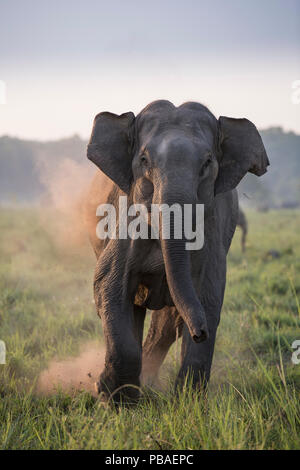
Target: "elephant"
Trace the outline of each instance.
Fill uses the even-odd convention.
[[[158,100],[149,104],[136,117],[131,111],[120,115],[104,111],[96,115],[86,155],[98,168],[87,195],[85,209],[88,234],[97,259],[94,280],[94,295],[97,312],[102,322],[106,348],[105,365],[96,386],[104,401],[112,398],[115,403],[125,402],[134,403],[139,399],[141,379],[148,376],[150,381],[156,377],[168,350],[177,337],[182,337],[181,364],[176,381],[177,390],[187,378],[196,390],[206,386],[209,379],[216,335],[224,294],[226,278],[226,258],[238,219],[238,203],[236,187],[247,171],[261,177],[266,171],[269,161],[259,133],[254,124],[245,118],[239,119],[221,116],[218,120],[205,105],[195,102],[187,102],[177,107],[168,100]],[[126,196],[129,204],[143,204],[150,210],[156,204],[177,205],[181,207],[189,203],[193,209],[198,204],[204,205],[204,244],[200,250],[187,250],[184,237],[175,237],[173,223],[169,238],[162,237],[160,225],[158,237],[145,239],[114,237],[101,239],[95,234],[98,222],[97,207],[106,202],[116,207],[117,225],[121,223],[117,204],[121,196]],[[151,322],[147,336],[143,344],[144,321],[147,309],[152,311]],[[148,218],[148,225],[151,230],[151,222]]]
[[[246,239],[248,231],[248,224],[247,219],[245,214],[239,206],[239,208],[237,224],[241,229],[242,231],[241,244],[242,252],[245,252],[246,250]]]

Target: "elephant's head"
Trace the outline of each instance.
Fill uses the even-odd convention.
[[[260,176],[265,173],[269,162],[260,136],[254,124],[246,119],[235,119],[221,116],[218,121],[205,106],[192,102],[186,103],[176,108],[171,102],[160,100],[150,104],[136,117],[130,112],[119,116],[107,112],[101,113],[96,116],[90,142],[88,146],[88,157],[127,194],[131,193],[135,202],[165,204],[192,204],[201,203],[209,207],[217,194],[233,190],[248,171]],[[194,340],[198,342],[207,338],[208,334],[204,310],[194,289],[191,274],[189,252],[185,250],[185,239],[178,240],[171,236],[169,240],[160,239],[169,289],[175,305],[185,321]]]

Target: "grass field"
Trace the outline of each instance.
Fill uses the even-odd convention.
[[[142,398],[136,407],[116,410],[103,405],[87,391],[67,392],[65,388],[56,390],[47,397],[36,392],[36,385],[39,375],[54,359],[59,361],[73,356],[75,360],[67,362],[76,366],[76,357],[85,346],[91,344],[103,347],[100,321],[96,315],[93,302],[92,281],[95,261],[89,245],[79,248],[55,238],[56,214],[41,214],[35,209],[14,210],[0,209],[0,339],[5,341],[7,350],[6,365],[0,365],[0,448],[6,449],[300,449],[300,366],[291,362],[293,340],[300,340],[300,315],[298,299],[300,291],[300,211],[271,211],[267,213],[248,212],[249,230],[247,252],[243,256],[240,249],[240,234],[237,230],[229,256],[226,294],[218,333],[210,386],[206,395],[195,395],[187,383],[180,396],[174,396],[172,386],[178,365],[179,345],[174,345],[162,370],[164,387],[156,390],[144,390]],[[268,250],[276,250],[281,254],[278,259],[267,255]]]

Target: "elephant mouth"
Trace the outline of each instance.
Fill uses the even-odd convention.
[[[163,268],[160,273],[161,274],[156,273],[144,275],[138,287],[135,297],[134,304],[143,307],[145,307],[150,310],[160,310],[166,306],[174,307],[174,303],[171,297],[164,270]]]

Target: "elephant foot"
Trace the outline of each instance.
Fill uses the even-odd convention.
[[[140,395],[140,385],[139,380],[135,380],[129,379],[122,384],[118,381],[114,380],[106,375],[100,374],[99,381],[95,384],[97,392],[101,401],[106,402],[117,405],[133,405],[137,403],[139,399]]]

